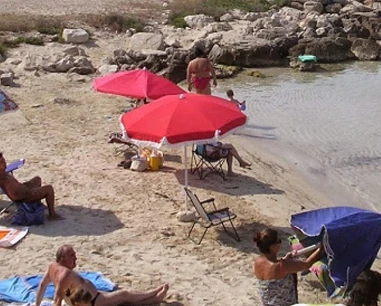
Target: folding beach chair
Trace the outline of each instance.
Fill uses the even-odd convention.
[[[220,176],[225,180],[226,180],[224,172],[222,168],[228,156],[223,157],[219,155],[216,149],[217,154],[208,155],[206,147],[208,145],[202,144],[204,145],[198,145],[194,146],[192,151],[191,168],[191,174],[197,172],[201,180],[208,176],[209,174],[214,173],[218,174]]]
[[[6,172],[12,174],[13,176],[13,171],[17,170],[18,169],[24,165],[25,161],[25,159],[19,159],[7,165]],[[9,209],[15,202],[13,201],[12,200],[10,204],[9,204],[4,208],[0,211],[0,215],[1,215]],[[5,190],[0,186],[0,193],[6,194]]]
[[[116,146],[114,154],[117,155],[118,155],[125,152],[126,150],[130,150],[136,152],[137,155],[138,151],[138,146],[128,141],[123,138],[123,134],[119,132],[114,132],[109,135],[109,138],[108,143],[116,143],[121,145],[117,147]]]
[[[240,241],[240,238],[234,226],[232,221],[237,217],[234,213],[230,211],[228,207],[220,209],[217,208],[214,202],[214,197],[203,201],[200,201],[196,195],[191,191],[188,188],[184,187],[186,193],[192,204],[196,210],[198,214],[198,218],[194,221],[190,230],[187,237],[197,244],[201,243],[208,229],[213,226],[221,225],[226,233],[237,241]],[[191,238],[191,233],[193,230],[196,223],[205,229],[200,240],[197,242]],[[232,228],[234,232],[234,235],[230,234],[224,224],[226,222],[230,222]],[[205,210],[205,204],[212,204],[213,209],[209,211]]]

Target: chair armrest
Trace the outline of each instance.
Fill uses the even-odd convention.
[[[224,207],[226,208],[222,208],[211,212],[209,213],[217,213],[222,212],[229,211],[229,207]]]
[[[212,198],[205,200],[199,202],[202,204],[211,203],[209,202],[214,202],[215,199],[213,198]]]

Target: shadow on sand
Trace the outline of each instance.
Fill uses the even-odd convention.
[[[104,209],[83,207],[75,205],[59,205],[57,208],[57,212],[67,219],[62,220],[52,221],[47,219],[43,225],[37,226],[30,226],[29,231],[36,235],[53,237],[64,236],[98,236],[113,232],[124,227],[124,225],[115,215],[112,211]],[[11,206],[8,213],[2,215],[0,219],[0,225],[9,227],[12,226],[10,220],[11,217],[15,211],[15,206]],[[10,202],[4,201],[0,201],[0,207],[6,206]]]
[[[230,195],[235,195],[239,196],[243,195],[266,194],[283,194],[285,191],[274,188],[271,184],[264,183],[256,179],[242,174],[237,174],[237,176],[230,179],[224,180],[218,175],[214,173],[212,173],[202,180],[198,177],[197,173],[191,174],[189,170],[188,175],[188,186],[207,190],[211,190],[223,193]],[[175,175],[178,181],[181,185],[185,185],[185,180],[184,169],[175,171]]]
[[[209,229],[202,242],[200,245],[214,243],[209,240],[215,240],[218,244],[234,248],[243,253],[261,255],[253,240],[255,234],[263,229],[271,227],[277,230],[282,241],[281,250],[281,255],[291,251],[290,245],[288,243],[288,238],[294,234],[291,228],[279,227],[274,226],[260,222],[255,221],[247,223],[242,223],[238,225],[237,218],[233,222],[241,241],[236,241],[233,237],[233,231],[229,223],[225,223],[225,225],[229,234],[225,232],[222,226],[215,226]],[[192,238],[197,241],[201,236],[204,229],[196,225],[196,228],[192,232]]]

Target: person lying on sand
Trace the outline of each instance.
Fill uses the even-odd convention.
[[[72,246],[68,245],[64,245],[59,247],[56,253],[56,261],[50,264],[39,285],[37,292],[36,306],[40,306],[42,300],[48,284],[52,281],[55,287],[54,306],[61,306],[62,300],[73,306],[81,306],[85,304],[93,306],[114,306],[122,304],[132,304],[137,305],[161,303],[164,299],[169,288],[168,284],[164,284],[156,288],[149,291],[134,291],[120,290],[113,292],[99,292],[93,283],[81,277],[78,273],[72,270],[76,267],[76,254]],[[72,299],[75,303],[70,302]]]
[[[55,212],[55,199],[53,187],[50,185],[46,185],[42,186],[42,181],[40,177],[35,177],[28,181],[23,183],[18,182],[12,175],[6,172],[7,163],[4,157],[3,153],[0,152],[0,186],[7,194],[12,201],[21,201],[28,202],[39,201],[45,199],[49,212],[49,219],[56,220],[65,219]]]

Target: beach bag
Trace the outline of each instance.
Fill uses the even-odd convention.
[[[16,203],[17,209],[16,213],[12,217],[11,223],[15,225],[25,226],[34,225],[39,225],[43,224],[45,220],[45,216],[44,212],[45,206],[40,202],[32,202],[28,203],[20,202]]]

